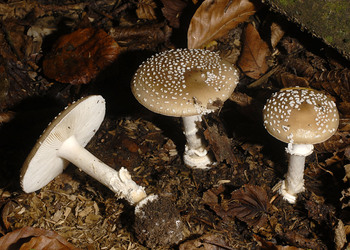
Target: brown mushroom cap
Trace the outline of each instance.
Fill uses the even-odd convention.
[[[339,117],[336,105],[333,101],[321,92],[307,88],[296,87],[283,89],[273,95],[267,102],[263,110],[264,126],[271,135],[280,140],[287,143],[302,144],[314,144],[323,142],[332,136],[337,130],[339,122]]]
[[[217,53],[205,50],[197,49],[178,49],[163,52],[153,56],[141,64],[135,74],[131,85],[132,91],[136,99],[144,106],[153,112],[165,115],[179,117],[196,115],[209,112],[213,110],[212,103],[218,100],[223,102],[227,100],[235,88],[238,82],[238,74],[236,69],[228,62],[222,59]]]

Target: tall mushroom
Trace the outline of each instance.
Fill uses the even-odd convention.
[[[136,205],[135,213],[136,219],[140,223],[140,227],[144,229],[139,231],[138,238],[144,238],[145,235],[156,238],[152,240],[158,244],[158,241],[165,242],[171,244],[175,243],[182,239],[182,224],[179,214],[173,205],[169,205],[165,208],[157,206],[160,204],[172,204],[169,200],[159,199],[159,195],[146,195],[144,188],[135,183],[127,169],[123,168],[117,171],[105,164],[89,152],[84,148],[98,130],[105,116],[105,101],[102,96],[96,95],[83,98],[69,106],[54,119],[43,133],[28,156],[21,170],[21,185],[24,191],[28,193],[33,192],[43,187],[61,173],[70,161],[81,170],[109,188],[121,198],[125,198],[131,205]],[[157,230],[150,228],[144,228],[144,221],[152,217],[158,224]],[[157,218],[154,214],[154,211],[149,209],[148,206],[153,206],[158,207]],[[158,214],[164,214],[167,219],[166,221]]]
[[[237,86],[238,80],[238,72],[230,63],[222,59],[217,53],[205,50],[197,49],[178,49],[167,51],[154,55],[142,63],[134,75],[131,85],[132,91],[136,99],[144,106],[153,112],[169,116],[182,117],[184,128],[184,132],[187,142],[185,146],[184,159],[185,164],[194,168],[205,169],[212,163],[205,146],[199,133],[197,123],[202,120],[202,116],[216,110],[215,101],[225,102]]]
[[[296,203],[297,194],[304,191],[304,178],[303,180],[305,161],[305,157],[309,155],[313,152],[313,144],[324,142],[336,132],[339,122],[339,117],[336,105],[329,97],[318,91],[309,88],[297,87],[283,89],[273,94],[264,107],[263,111],[264,125],[267,131],[274,137],[281,141],[288,143],[286,151],[290,156],[289,160],[288,171],[280,187],[279,192],[289,203]]]

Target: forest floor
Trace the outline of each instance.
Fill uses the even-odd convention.
[[[268,6],[243,0],[214,3],[195,1],[176,0],[102,1],[39,1],[0,1],[0,237],[0,242],[5,246],[41,249],[43,245],[52,246],[48,249],[291,249],[344,249],[349,246],[350,220],[350,107],[349,62],[339,54],[276,13],[270,12]],[[135,234],[135,208],[98,182],[71,165],[60,175],[43,188],[33,193],[24,193],[20,185],[20,171],[24,161],[42,132],[53,118],[68,105],[82,97],[96,94],[104,96],[108,110],[102,125],[86,148],[109,166],[117,170],[123,167],[130,171],[133,181],[145,188],[147,194],[155,194],[170,199],[179,213],[183,224],[181,240],[173,245],[166,245],[162,240],[138,238]],[[185,166],[182,158],[185,142],[180,118],[163,116],[149,111],[136,101],[130,90],[130,82],[138,66],[149,57],[158,52],[183,47],[211,49],[234,64],[240,72],[240,81],[235,91],[217,112],[205,116],[201,125],[201,130],[216,163],[207,170],[198,170]],[[263,127],[262,108],[271,94],[283,88],[293,86],[311,87],[324,92],[336,102],[340,115],[340,125],[335,135],[326,142],[316,145],[313,154],[307,157],[305,172],[305,191],[299,194],[296,204],[290,204],[276,191],[276,187],[287,171],[288,157],[285,151],[286,145],[269,135]],[[70,46],[66,44],[66,34],[73,34]],[[89,33],[83,36],[72,32],[84,29]],[[61,46],[69,52],[61,54]],[[221,36],[214,35],[221,28]],[[90,55],[96,56],[91,62]]]

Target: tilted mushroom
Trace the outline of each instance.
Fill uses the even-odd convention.
[[[286,151],[290,156],[289,160],[288,171],[280,187],[279,192],[289,203],[296,203],[297,194],[304,191],[304,175],[305,157],[309,155],[313,152],[313,144],[321,143],[328,139],[336,132],[339,122],[339,115],[335,104],[329,97],[318,91],[309,88],[297,87],[283,89],[273,94],[264,107],[263,111],[264,125],[267,131],[274,137],[281,141],[288,143]]]
[[[117,171],[103,163],[84,148],[98,130],[105,116],[105,100],[100,96],[97,95],[84,98],[69,106],[52,121],[39,139],[27,158],[23,166],[21,173],[21,184],[24,191],[28,193],[33,192],[45,186],[58,175],[62,173],[65,167],[71,162],[81,170],[100,182],[109,188],[121,197],[126,199],[129,203],[134,204],[145,198],[146,194],[143,187],[141,187],[132,180],[130,174],[127,169],[123,168]]]
[[[24,191],[28,193],[33,192],[45,186],[57,176],[62,173],[65,167],[71,162],[81,170],[89,175],[116,193],[120,198],[124,198],[132,205],[136,205],[135,214],[138,219],[142,221],[153,212],[147,210],[148,203],[160,203],[158,195],[147,195],[144,189],[133,181],[130,174],[127,169],[123,168],[117,171],[107,165],[93,155],[84,148],[98,130],[105,116],[105,101],[103,97],[98,95],[94,95],[83,98],[69,106],[54,119],[43,133],[28,156],[21,170],[21,185]],[[167,221],[167,230],[164,230],[170,244],[178,242],[182,237],[181,232],[182,228],[181,219],[175,217],[174,221]],[[153,234],[147,231],[144,233]],[[172,213],[177,214],[173,210]]]
[[[197,49],[178,49],[167,51],[154,55],[141,64],[134,76],[131,85],[132,91],[136,99],[144,106],[153,112],[169,116],[182,117],[184,128],[184,132],[187,142],[185,146],[184,161],[186,165],[194,168],[205,169],[212,161],[200,136],[197,124],[202,120],[202,116],[216,110],[215,101],[225,102],[237,86],[238,80],[238,72],[230,63],[222,59],[217,53],[205,50]]]

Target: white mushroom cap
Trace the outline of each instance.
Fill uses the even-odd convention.
[[[196,115],[211,112],[214,108],[211,104],[217,100],[226,101],[234,90],[238,82],[238,72],[230,63],[222,59],[217,53],[206,50],[196,49],[179,49],[162,52],[153,56],[141,64],[134,76],[131,86],[133,94],[141,104],[153,112],[165,115],[179,117]]]
[[[287,143],[300,144],[314,144],[323,142],[332,136],[337,130],[339,122],[339,116],[336,105],[329,97],[318,91],[312,89],[299,87],[281,89],[279,92],[275,92],[267,102],[263,110],[264,126],[271,135],[280,140]]]
[[[81,99],[69,106],[54,119],[41,136],[27,158],[22,168],[21,175],[21,184],[24,191],[28,193],[33,192],[45,186],[52,180],[62,172],[69,162],[58,156],[57,152],[65,140],[72,136],[74,136],[81,146],[85,147],[94,135],[100,126],[105,116],[105,101],[102,96],[95,95]]]

